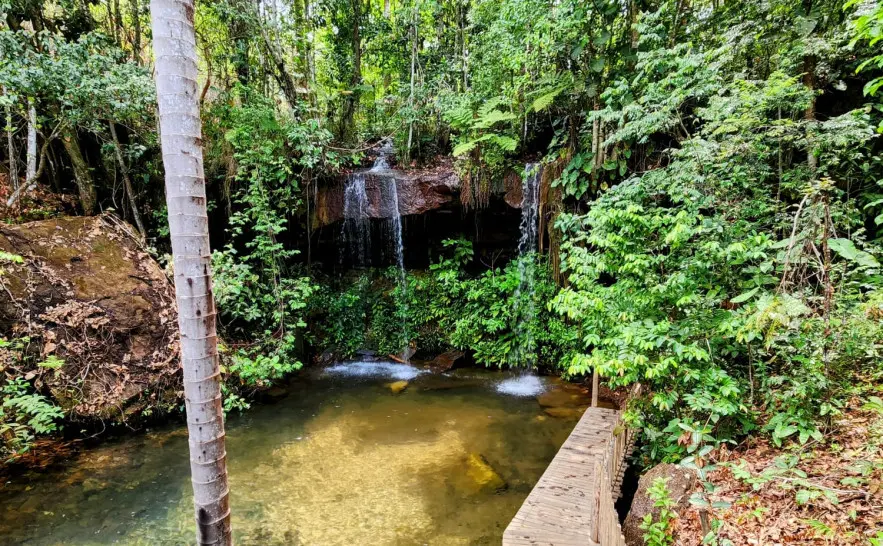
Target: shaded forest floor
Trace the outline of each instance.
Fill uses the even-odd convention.
[[[853,397],[840,415],[834,419],[822,442],[812,442],[789,449],[777,447],[766,439],[752,439],[732,450],[722,450],[717,453],[718,469],[709,474],[715,490],[707,500],[731,503],[729,508],[715,511],[712,517],[718,521],[718,544],[750,545],[818,544],[875,546],[883,543],[883,402],[877,395],[866,398]],[[676,544],[680,546],[696,546],[703,544],[699,508],[692,506],[677,519]]]

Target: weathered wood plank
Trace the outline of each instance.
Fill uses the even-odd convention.
[[[593,522],[598,510],[592,505],[595,501],[596,467],[604,458],[618,420],[618,411],[600,408],[589,408],[585,412],[504,533],[503,546],[590,546],[598,544],[590,539]]]

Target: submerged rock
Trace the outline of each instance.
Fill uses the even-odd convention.
[[[587,406],[582,406],[580,407],[557,407],[545,408],[544,412],[548,415],[555,418],[578,420],[586,410]]]
[[[537,397],[537,401],[539,405],[545,408],[572,408],[586,405],[587,399],[589,393],[587,389],[571,384],[562,382],[557,384],[554,388],[544,392]]]
[[[506,483],[481,454],[475,453],[471,453],[467,458],[467,475],[470,479],[476,491],[487,492],[497,491],[506,487]]]
[[[451,369],[460,361],[465,357],[465,352],[458,350],[453,350],[440,354],[428,364],[428,368],[435,373],[439,373],[447,371]]]
[[[628,514],[622,526],[622,531],[628,546],[640,546],[644,544],[643,536],[644,532],[640,527],[644,517],[648,514],[653,514],[654,521],[658,518],[659,508],[654,507],[654,501],[646,494],[649,488],[657,478],[668,478],[667,487],[676,505],[675,511],[686,508],[689,501],[689,494],[692,490],[695,482],[695,474],[675,464],[664,463],[656,466],[640,477],[637,490],[634,497]]]
[[[409,382],[404,380],[400,380],[402,381],[397,381],[390,383],[387,385],[390,390],[393,394],[399,394],[408,388]]]
[[[39,352],[33,360],[38,361],[54,356],[64,362],[51,372],[37,367],[22,371],[35,378],[37,389],[51,392],[60,405],[73,416],[123,420],[145,408],[177,403],[179,357],[174,289],[158,264],[139,244],[126,224],[114,216],[102,215],[94,217],[67,217],[16,225],[0,225],[0,250],[22,257],[22,263],[3,263],[4,283],[8,290],[0,290],[0,335],[10,339],[28,335]]]

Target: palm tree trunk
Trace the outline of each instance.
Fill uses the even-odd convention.
[[[216,333],[216,311],[213,298],[201,135],[193,0],[151,0],[151,7],[155,69],[166,191],[181,339],[181,350],[191,464],[191,478],[194,495],[198,545],[232,545],[226,462],[225,438]]]

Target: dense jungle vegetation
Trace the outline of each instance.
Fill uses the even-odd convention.
[[[226,409],[246,408],[252,394],[302,366],[310,354],[328,352],[343,358],[365,348],[393,354],[403,345],[399,333],[427,356],[457,347],[487,367],[531,365],[578,380],[596,369],[611,388],[642,382],[646,393],[627,413],[642,431],[641,454],[645,462],[690,460],[699,467],[711,449],[752,435],[769,437],[775,445],[823,441],[828,426],[852,397],[880,397],[883,290],[880,261],[883,214],[883,6],[870,0],[383,0],[208,0],[198,3],[195,17],[202,76],[203,129],[218,306],[224,315]],[[91,214],[111,210],[131,223],[162,264],[169,253],[153,88],[148,5],[140,0],[2,0],[0,32],[5,222],[17,223],[64,214]],[[470,224],[433,250],[429,269],[409,269],[403,291],[392,269],[342,271],[332,260],[317,260],[316,194],[355,168],[369,164],[373,144],[391,138],[399,168],[419,168],[453,155],[463,209],[480,215],[508,176],[521,176],[527,159],[542,162],[541,252],[525,257],[537,277],[535,292],[519,292],[518,259],[497,260],[476,246]],[[2,340],[2,457],[16,457],[39,435],[57,430],[64,418],[51,394],[33,386],[36,373],[64,373],[64,361],[42,350],[39,335]],[[537,309],[528,326],[534,360],[517,353],[515,307],[523,302]],[[21,259],[4,252],[0,263]]]

